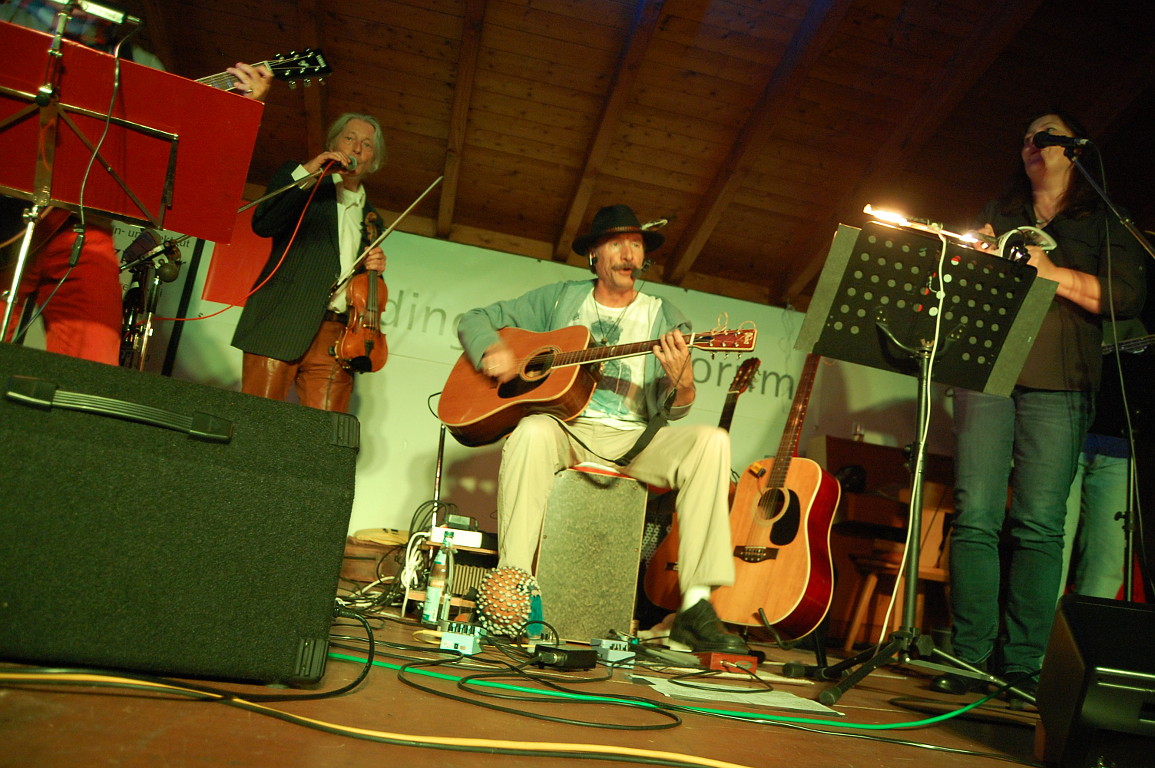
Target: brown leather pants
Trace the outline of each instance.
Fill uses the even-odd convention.
[[[291,385],[295,385],[298,401],[303,405],[327,411],[347,412],[353,388],[353,376],[339,364],[329,351],[337,342],[345,326],[337,321],[325,320],[309,348],[302,357],[294,361],[284,361],[245,352],[243,357],[242,392],[276,400],[286,400]]]

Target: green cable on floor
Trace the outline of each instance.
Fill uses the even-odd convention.
[[[812,718],[784,716],[721,710],[678,704],[677,708],[688,711],[737,718],[756,720],[769,720],[786,723],[797,723],[813,725],[822,725],[865,730],[884,730],[917,728],[940,723],[968,712],[984,704],[996,696],[996,692],[951,712],[912,722],[887,724],[863,724]],[[552,696],[577,701],[610,701],[616,698],[611,696],[584,695],[553,691],[482,680],[476,680],[474,684],[518,692]],[[410,668],[407,672],[450,681],[461,681],[461,677],[439,672]],[[327,655],[333,659],[364,664],[364,658],[331,652]],[[402,666],[374,659],[372,665],[399,671]],[[656,709],[664,708],[660,702],[654,702],[652,706]]]

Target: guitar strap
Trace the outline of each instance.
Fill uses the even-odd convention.
[[[626,466],[649,444],[656,432],[668,423],[668,417],[677,393],[677,387],[672,385],[667,392],[659,412],[648,424],[645,430],[632,447],[621,458],[612,461],[619,466]],[[689,364],[688,356],[682,368]]]
[[[646,428],[632,447],[618,459],[613,460],[614,464],[624,467],[628,465],[650,442],[658,430],[667,424],[670,410],[677,391],[676,387],[671,387],[658,414],[649,422]]]
[[[566,423],[555,416],[555,419],[571,438],[585,449],[606,462],[622,467],[629,465],[636,456],[650,443],[656,432],[668,424],[668,416],[677,390],[672,386],[663,403],[662,409],[648,424],[643,432],[628,451],[617,459],[609,459],[591,448],[572,432]]]

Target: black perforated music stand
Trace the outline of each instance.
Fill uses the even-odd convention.
[[[922,426],[929,420],[929,381],[1005,396],[1011,393],[1055,292],[1056,283],[1036,278],[1036,270],[963,245],[957,239],[919,230],[871,222],[859,229],[840,224],[795,348],[837,359],[918,377],[918,418],[913,445],[908,541],[903,576],[905,583],[902,624],[887,643],[820,671],[822,679],[839,680],[851,667],[862,666],[820,694],[820,702],[829,705],[874,669],[896,659],[908,663],[913,645],[924,658],[933,654],[955,665],[948,667],[923,661],[911,662],[945,672],[979,671],[939,650],[915,625],[922,504],[922,474],[925,457]]]

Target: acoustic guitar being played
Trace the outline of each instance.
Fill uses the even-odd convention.
[[[465,355],[461,356],[450,373],[440,397],[437,415],[457,441],[468,446],[479,446],[494,442],[514,429],[521,418],[532,413],[545,413],[566,421],[576,418],[590,401],[597,383],[598,364],[604,361],[651,353],[658,339],[614,346],[590,346],[590,330],[583,326],[572,326],[553,331],[538,333],[515,328],[504,328],[498,332],[504,344],[512,350],[517,361],[517,376],[501,385],[477,369]],[[720,330],[684,335],[686,346],[718,352],[750,352],[755,347],[757,330],[750,328],[737,330]]]

